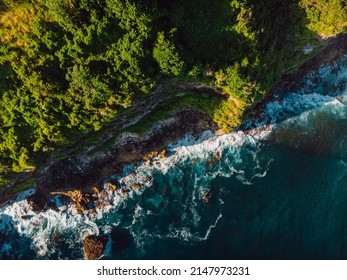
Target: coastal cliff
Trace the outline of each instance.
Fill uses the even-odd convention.
[[[216,132],[219,128],[208,115],[194,110],[187,108],[173,114],[171,118],[156,124],[143,136],[139,136],[135,134],[127,133],[121,134],[113,147],[103,154],[99,154],[94,157],[84,156],[74,156],[55,162],[51,165],[46,167],[37,178],[37,186],[38,192],[34,195],[45,199],[47,201],[52,192],[72,190],[78,189],[84,193],[90,193],[93,187],[100,188],[104,179],[116,174],[121,174],[123,164],[127,164],[139,162],[146,160],[146,156],[155,154],[165,149],[168,144],[176,142],[182,138],[188,133],[192,133],[197,139],[203,131],[210,130]],[[38,210],[47,205],[41,205],[35,208]]]
[[[243,246],[251,246],[247,256],[254,256],[253,248],[259,248],[263,241],[254,239],[255,234],[259,234],[259,216],[271,222],[265,229],[277,230],[296,219],[292,226],[298,225],[295,231],[301,231],[302,208],[310,213],[312,208],[323,203],[328,196],[336,203],[336,191],[343,191],[345,171],[345,146],[346,59],[343,51],[333,59],[309,72],[303,77],[299,74],[294,78],[289,92],[279,87],[262,106],[254,109],[255,116],[249,115],[238,129],[219,136],[218,126],[207,115],[187,107],[172,113],[169,117],[153,123],[151,128],[142,133],[136,133],[130,129],[112,137],[114,132],[108,130],[107,138],[92,146],[83,147],[82,151],[61,159],[55,159],[44,169],[37,173],[42,185],[24,192],[16,199],[1,209],[1,238],[6,246],[0,251],[3,258],[24,258],[29,255],[35,258],[128,258],[129,254],[139,259],[146,250],[145,257],[162,256],[162,250],[156,252],[157,244],[171,245],[184,247],[192,245],[204,249],[205,244],[213,244],[211,256],[220,242],[213,243],[222,231],[228,230],[228,242],[233,250],[228,250],[228,254],[243,254],[246,250],[238,251],[238,241],[246,236]],[[286,182],[289,174],[298,174],[312,165],[321,171],[306,172],[310,178],[297,176]],[[304,195],[300,209],[291,206]],[[315,184],[319,173],[325,173],[320,179],[327,183]],[[300,256],[302,247],[299,239],[299,250],[293,251]],[[165,256],[171,257],[177,252],[168,251]],[[320,185],[323,192],[317,196],[316,190]],[[249,226],[249,218],[254,220],[253,228]],[[321,214],[318,210],[316,221],[320,221]],[[326,162],[332,163],[333,168],[327,168]],[[13,234],[18,231],[25,239]],[[336,207],[334,215],[342,212]],[[325,176],[333,171],[336,176]],[[327,178],[336,178],[330,184]],[[345,205],[342,194],[340,204]],[[273,218],[278,225],[273,228]],[[288,233],[284,227],[284,237]],[[251,228],[252,234],[246,235]],[[293,242],[297,242],[294,233]]]
[[[148,131],[142,135],[125,131],[117,136],[112,145],[108,145],[106,150],[95,152],[92,146],[79,155],[73,155],[59,160],[53,160],[40,171],[26,174],[24,181],[34,182],[33,186],[37,188],[37,192],[31,199],[33,207],[36,211],[42,211],[45,207],[49,207],[49,199],[53,197],[55,192],[67,192],[75,189],[89,196],[94,188],[101,190],[103,180],[115,174],[121,174],[123,164],[146,162],[148,155],[164,151],[168,144],[174,143],[183,138],[188,132],[197,138],[205,131],[209,130],[217,134],[223,133],[211,116],[193,108],[186,106],[173,112],[170,117],[152,124]],[[319,54],[304,62],[295,72],[284,75],[280,82],[276,84],[267,96],[248,110],[245,115],[249,118],[257,119],[267,103],[279,92],[285,90],[293,90],[299,86],[297,82],[309,72],[317,69],[323,65],[332,64],[339,58],[347,53],[347,34],[341,34],[325,42],[326,46]],[[23,181],[23,175],[6,187],[2,188],[0,201],[3,205],[16,195],[10,191]],[[142,107],[144,111],[149,108],[154,111],[160,97],[156,95],[147,104]],[[207,88],[207,91],[213,89],[212,94],[220,94],[216,88],[199,85],[198,87],[200,92]],[[181,84],[179,89],[183,90]],[[127,120],[122,120],[126,124]]]

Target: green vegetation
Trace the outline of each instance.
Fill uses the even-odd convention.
[[[156,41],[153,51],[153,56],[159,65],[160,69],[163,74],[177,76],[183,72],[184,62],[180,60],[179,54],[176,49],[175,45],[170,40],[166,39],[164,33],[160,32]],[[175,30],[171,30],[170,33],[172,34]]]
[[[304,58],[301,49],[305,43],[317,44],[316,35],[328,36],[345,30],[347,25],[347,8],[344,0],[269,0],[265,1],[245,0],[160,0],[156,1],[144,0],[2,0],[0,4],[0,172],[0,182],[6,182],[13,172],[31,171],[44,162],[48,153],[72,145],[86,133],[99,130],[108,123],[114,121],[130,107],[148,97],[158,84],[177,79],[181,81],[200,81],[217,87],[229,96],[224,101],[214,97],[204,98],[202,94],[187,92],[184,98],[175,99],[175,92],[169,91],[160,106],[139,123],[142,132],[154,121],[160,119],[181,106],[190,106],[209,113],[221,127],[227,130],[239,124],[245,108],[265,95],[282,74],[297,67]]]
[[[166,119],[172,116],[172,113],[183,107],[190,107],[202,112],[206,112],[217,124],[224,132],[227,132],[239,125],[241,121],[242,114],[245,108],[245,104],[240,100],[238,100],[236,105],[234,100],[229,100],[206,93],[199,93],[187,90],[182,97],[181,90],[170,90],[170,98],[164,101],[157,106],[156,110],[152,112],[128,129],[130,131],[141,135],[147,132],[151,128],[152,128],[155,122]]]
[[[309,21],[308,26],[309,29],[317,33],[323,37],[333,35],[345,31],[347,26],[347,5],[346,1],[342,0],[317,1],[315,0],[301,0],[300,4],[305,10]]]

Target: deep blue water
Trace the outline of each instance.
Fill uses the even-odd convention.
[[[132,191],[125,197],[113,192],[108,193],[109,206],[92,216],[76,214],[72,207],[60,206],[60,213],[52,210],[37,215],[33,214],[24,199],[0,210],[0,258],[78,259],[83,257],[82,239],[89,234],[106,234],[110,240],[102,259],[347,259],[347,56],[332,66],[326,66],[302,79],[299,91],[281,93],[267,105],[260,120],[247,120],[243,126],[244,130],[217,137],[206,131],[200,140],[188,136],[179,143],[168,147],[170,154],[169,158],[153,161],[152,165],[126,166],[122,177],[114,177],[121,186],[129,186],[133,183],[140,183],[142,189]],[[33,215],[25,219],[21,218],[22,214]],[[209,196],[209,202],[204,201],[203,196]]]

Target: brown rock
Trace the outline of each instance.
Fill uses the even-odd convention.
[[[216,151],[212,158],[206,161],[207,165],[211,165],[215,164],[219,162],[221,158],[221,153],[220,151]]]
[[[120,194],[123,196],[125,196],[129,191],[130,193],[130,190],[124,187],[123,186],[120,190]]]
[[[114,184],[110,182],[107,182],[105,186],[107,188],[111,189],[112,191],[116,191],[117,190],[117,186]]]
[[[216,136],[221,136],[226,134],[226,132],[222,129],[218,129],[215,133]]]
[[[149,153],[145,155],[144,154],[143,160],[147,162],[148,161],[149,161],[153,158],[158,156],[158,152],[154,151]]]
[[[91,235],[86,237],[83,241],[84,251],[84,255],[86,259],[90,260],[94,260],[99,259],[104,251],[107,241],[107,237],[105,236],[101,236]]]
[[[96,196],[98,196],[99,192],[99,189],[95,186],[93,187],[92,188],[92,194]]]
[[[206,203],[208,203],[211,199],[211,194],[209,193],[204,193],[201,198],[202,198],[202,200]]]
[[[134,183],[130,185],[132,186],[131,187],[135,189],[139,189],[142,187],[138,184]]]
[[[163,150],[157,155],[159,159],[166,158],[167,156],[167,150],[163,149],[165,150]]]
[[[81,214],[84,212],[86,204],[87,204],[92,201],[91,200],[90,194],[84,194],[79,190],[71,190],[73,191],[59,192],[51,192],[52,195],[61,195],[69,197],[71,201],[71,204],[74,205],[78,213]]]

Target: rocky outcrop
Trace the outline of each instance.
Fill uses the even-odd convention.
[[[105,249],[105,247],[107,243],[107,237],[105,236],[101,236],[91,235],[86,237],[83,241],[84,253],[85,259],[91,260],[95,260],[100,258],[102,255]]]
[[[119,188],[116,182],[108,182],[104,187],[102,183],[104,179],[116,174],[121,175],[123,164],[138,162],[146,162],[151,165],[154,159],[168,157],[166,149],[167,145],[179,141],[186,133],[192,133],[194,137],[199,137],[201,133],[207,130],[211,130],[216,133],[219,129],[216,123],[205,113],[200,112],[188,107],[187,107],[173,113],[172,117],[164,121],[156,123],[145,135],[141,136],[131,133],[126,132],[120,135],[114,145],[107,152],[94,153],[94,155],[85,154],[77,156],[75,155],[62,159],[52,161],[42,170],[30,174],[35,180],[37,189],[36,193],[29,197],[28,201],[33,211],[40,212],[48,207],[57,210],[55,204],[49,201],[53,196],[58,195],[66,198],[65,203],[74,205],[78,213],[85,213],[92,211],[94,207],[101,208],[106,206],[110,203],[105,199],[107,190],[118,191],[122,196],[126,196],[131,190],[126,188]],[[0,197],[0,205],[3,206],[14,198],[16,194],[12,190],[16,181],[13,184],[3,188]],[[141,184],[135,182],[130,188],[137,190],[141,188]]]
[[[80,190],[74,190],[70,191],[63,191],[51,192],[52,195],[60,195],[68,197],[73,205],[74,205],[78,213],[80,214],[84,213],[85,209],[86,209],[88,204],[92,202],[92,195],[89,193],[82,193],[82,191]]]
[[[122,164],[145,160],[150,162],[155,157],[162,158],[167,156],[166,148],[168,144],[173,143],[179,140],[188,132],[192,133],[195,137],[199,137],[201,133],[209,129],[216,132],[219,128],[208,115],[189,108],[186,108],[174,114],[170,119],[160,122],[156,125],[144,136],[139,136],[135,134],[125,133],[120,136],[115,144],[111,147],[109,151],[92,156],[73,156],[53,163],[44,169],[38,177],[38,187],[56,193],[63,189],[64,191],[73,189],[82,190],[83,194],[90,193],[92,188],[101,184],[102,180],[116,173]],[[74,197],[74,201],[79,199],[80,194]],[[126,190],[121,191],[122,194],[126,195]],[[139,187],[134,185],[134,189]]]
[[[33,211],[37,213],[41,212],[47,205],[48,200],[48,196],[46,192],[44,190],[40,190],[35,193],[27,198],[27,200],[32,210]]]
[[[117,184],[113,182],[107,182],[105,185],[106,190],[107,188],[111,190],[112,191],[116,191],[117,189]]]
[[[157,151],[153,151],[145,155],[144,154],[143,160],[147,163],[145,164],[149,165],[151,164],[153,159],[155,158],[160,159],[167,157],[167,150],[165,149],[159,152]]]

